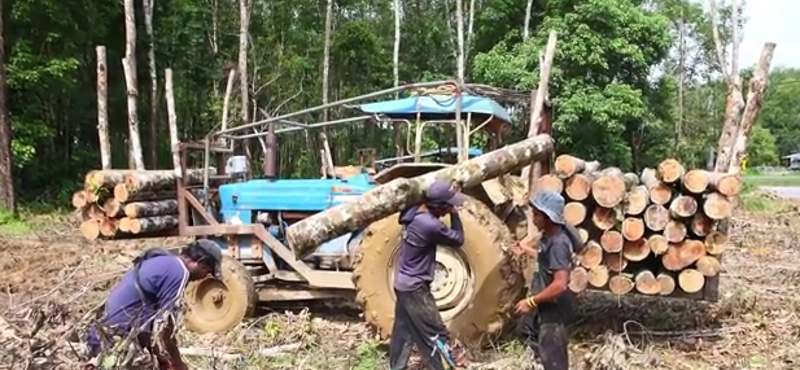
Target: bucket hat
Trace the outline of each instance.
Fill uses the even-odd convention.
[[[211,259],[213,264],[214,268],[213,274],[216,279],[222,280],[221,268],[222,254],[221,248],[214,242],[210,240],[206,239],[198,239],[193,243],[203,250],[207,257]]]
[[[532,196],[529,202],[530,205],[543,213],[554,223],[564,225],[565,221],[563,211],[565,202],[563,197],[559,194],[549,190],[544,190],[538,192]]]

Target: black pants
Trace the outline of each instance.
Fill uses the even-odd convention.
[[[568,344],[569,334],[566,325],[558,320],[543,320],[537,311],[533,311],[523,317],[519,324],[518,329],[524,343],[532,349],[536,356],[540,358],[543,366],[545,370],[569,370]]]
[[[393,330],[391,335],[390,354],[390,370],[402,370],[406,367],[412,351],[412,344],[416,344],[419,352],[425,363],[433,370],[439,370],[452,369],[448,363],[453,362],[451,351],[448,345],[448,332],[442,321],[429,287],[423,287],[411,292],[403,292],[395,290],[397,298]]]

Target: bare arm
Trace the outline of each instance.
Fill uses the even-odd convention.
[[[568,270],[559,270],[554,272],[553,281],[544,289],[533,297],[534,302],[538,304],[548,302],[552,302],[567,290],[569,273]]]

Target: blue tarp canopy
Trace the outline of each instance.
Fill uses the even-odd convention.
[[[404,116],[406,117],[415,116],[418,112],[424,115],[447,115],[454,116],[456,112],[456,98],[452,95],[432,95],[430,96],[418,96],[400,99],[364,104],[357,107],[362,111],[368,113],[382,114],[389,116]],[[507,123],[511,123],[511,118],[507,111],[495,101],[487,98],[468,95],[461,95],[461,109],[463,118],[468,113],[492,116]]]

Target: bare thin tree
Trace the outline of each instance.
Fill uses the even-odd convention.
[[[155,57],[154,48],[153,17],[154,0],[142,0],[143,4],[145,21],[145,29],[147,36],[147,54],[150,77],[150,120],[149,124],[150,168],[157,168],[158,122],[158,81]]]
[[[250,121],[249,116],[249,93],[247,67],[248,38],[248,34],[250,19],[250,0],[239,0],[240,10],[239,54],[238,59],[239,79],[241,106],[241,113],[242,123],[247,123]]]
[[[457,26],[457,51],[458,55],[457,60],[457,78],[460,83],[464,82],[465,69],[464,58],[464,26],[463,7],[462,0],[456,0]]]
[[[101,159],[101,165],[103,170],[111,169],[111,150],[108,127],[107,96],[107,64],[106,50],[105,46],[96,46],[97,62],[97,105],[98,131]]]
[[[530,30],[530,23],[533,1],[534,0],[527,0],[526,11],[524,21],[523,36],[523,40],[527,40],[529,38]]]
[[[333,0],[327,0],[326,12],[324,44],[323,67],[322,96],[322,103],[327,104],[329,100],[329,85],[330,63],[330,48],[332,28],[333,18]],[[328,121],[328,111],[326,108],[323,112],[323,121]]]
[[[401,7],[400,0],[393,0],[395,27],[393,54],[393,67],[394,85],[395,87],[399,86],[399,57],[401,37]],[[393,122],[394,139],[394,143],[396,151],[396,156],[399,157],[403,155],[403,149],[401,135],[401,128],[399,122]],[[399,98],[399,94],[395,94],[395,98]]]
[[[124,13],[126,40],[125,58],[122,60],[127,88],[127,97],[130,149],[129,164],[133,169],[141,170],[145,169],[139,131],[139,122],[137,110],[138,84],[136,64],[136,28],[134,6],[134,0],[124,0]]]
[[[15,213],[15,199],[12,172],[11,133],[11,126],[7,103],[7,87],[5,65],[4,41],[3,2],[4,1],[0,0],[0,201],[5,209],[10,212]]]

